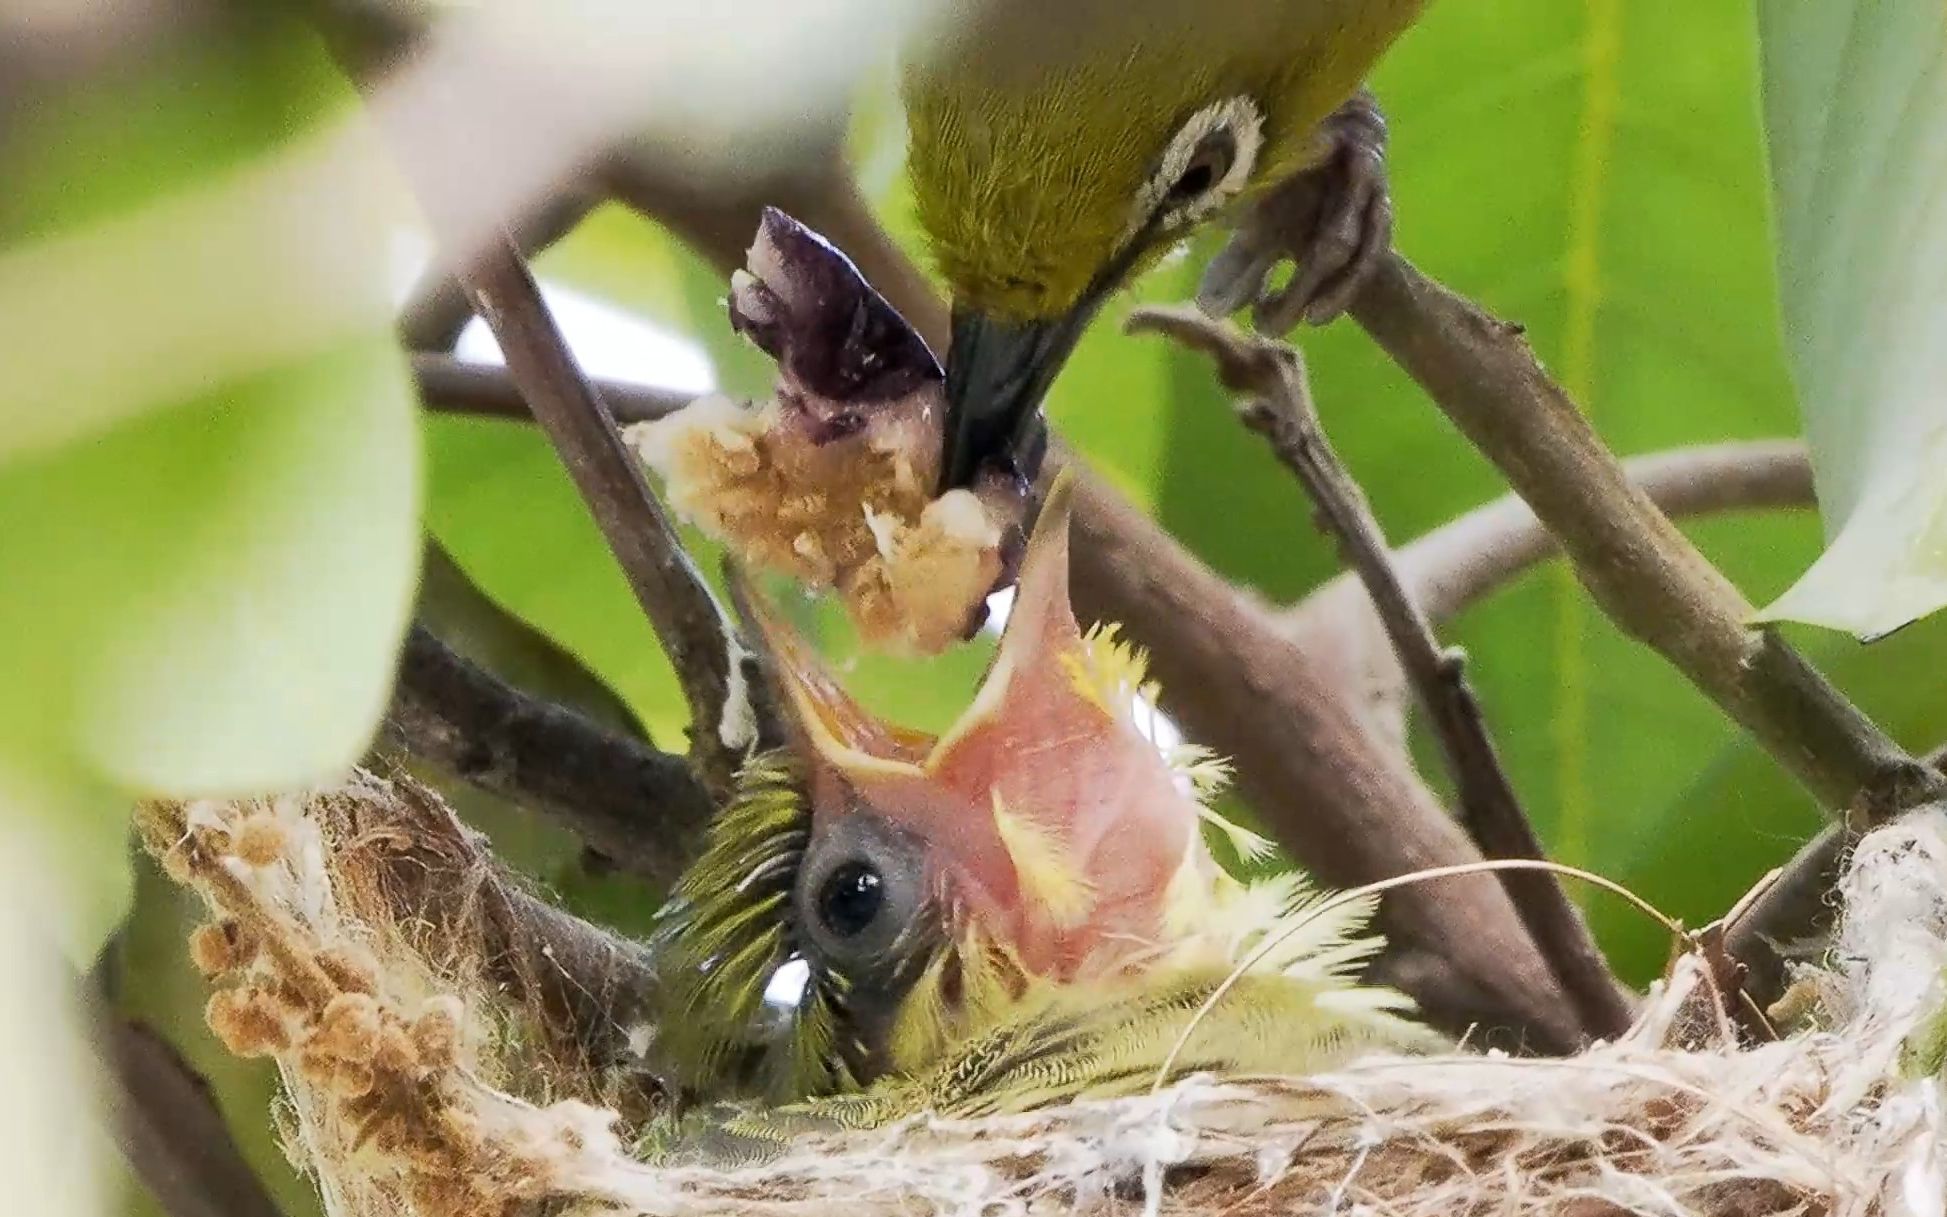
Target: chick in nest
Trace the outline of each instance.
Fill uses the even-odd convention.
[[[629,428],[627,437],[645,463],[663,477],[671,503],[707,533],[756,566],[787,574],[809,588],[838,592],[868,646],[931,654],[969,635],[985,621],[985,597],[1010,581],[1023,541],[1031,487],[1015,468],[984,468],[969,487],[939,493],[945,382],[939,362],[921,337],[833,245],[781,212],[767,208],[745,269],[733,275],[728,307],[732,326],[778,362],[774,396],[758,404],[710,395],[669,417]]]
[[[1210,851],[1206,827],[1228,836],[1240,854],[1261,855],[1270,845],[1209,809],[1224,768],[1199,750],[1160,751],[1139,727],[1153,703],[1141,656],[1106,629],[1082,630],[1068,603],[1068,537],[1073,481],[1055,480],[1026,549],[1014,608],[990,670],[962,715],[938,738],[882,720],[851,699],[809,645],[757,606],[753,621],[775,659],[795,746],[754,758],[658,921],[659,1005],[650,1059],[684,1095],[731,1102],[658,1134],[657,1152],[703,1159],[772,1152],[805,1127],[875,1127],[924,1110],[951,1117],[1031,1110],[1066,1101],[1143,1093],[1159,1082],[1203,1072],[1226,1077],[1318,1071],[1365,1051],[1437,1045],[1400,994],[1360,982],[1361,968],[1381,945],[1367,930],[1377,898],[1326,896],[1295,875],[1249,880],[1232,877]],[[782,1007],[770,995],[779,970],[793,963],[805,969],[802,995]]]

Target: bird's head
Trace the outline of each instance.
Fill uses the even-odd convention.
[[[918,217],[953,299],[953,332],[947,364],[950,419],[945,486],[965,484],[985,462],[1036,450],[1035,407],[1105,298],[1195,228],[1302,155],[1318,107],[1292,95],[1306,68],[1275,11],[1306,5],[1165,4],[1070,0],[1055,5],[989,4],[984,14],[955,27],[909,65],[903,85],[910,133],[909,167]],[[1197,15],[1250,7],[1264,12],[1229,23]],[[1330,74],[1306,95],[1334,87]]]
[[[1289,889],[1255,896],[1215,864],[1201,827],[1217,820],[1201,805],[1198,758],[1164,756],[1139,727],[1150,705],[1138,659],[1109,632],[1080,630],[1068,605],[1068,482],[1052,490],[1026,555],[1016,600],[994,662],[966,713],[940,738],[884,724],[848,697],[802,641],[774,622],[763,625],[799,736],[795,759],[757,762],[665,914],[666,1015],[658,1040],[671,1071],[705,1089],[758,1058],[767,1089],[786,1097],[840,1090],[876,1075],[915,1070],[1037,989],[1098,985],[1193,964],[1223,970],[1241,940],[1236,917],[1272,920],[1288,906]],[[777,968],[796,958],[810,975],[794,1008],[767,1005],[762,992]]]

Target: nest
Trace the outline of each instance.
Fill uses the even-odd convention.
[[[1561,1060],[1467,1054],[1367,1057],[1324,1076],[1189,1081],[1148,1096],[969,1122],[915,1117],[889,1130],[810,1136],[773,1161],[723,1170],[650,1166],[634,1151],[660,1099],[644,1062],[655,1032],[639,1017],[656,983],[652,963],[634,944],[560,912],[499,871],[479,841],[423,786],[361,773],[336,789],[262,801],[148,804],[138,818],[148,845],[213,911],[190,945],[215,986],[208,1021],[233,1051],[275,1060],[288,1094],[280,1116],[293,1160],[313,1175],[333,1217],[458,1217],[477,1214],[774,1214],[1061,1213],[1228,1214],[1327,1212],[1398,1214],[1940,1214],[1947,1203],[1947,1152],[1938,1079],[1943,970],[1947,968],[1947,817],[1929,811],[1870,835],[1857,850],[1843,887],[1843,920],[1828,961],[1798,978],[1811,1015],[1785,1039],[1740,1047],[1700,958],[1679,957],[1626,1036]]]

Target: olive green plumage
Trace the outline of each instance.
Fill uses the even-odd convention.
[[[1108,627],[1080,628],[1069,605],[1067,539],[1073,482],[1058,477],[1025,550],[1014,607],[993,662],[963,714],[938,738],[883,723],[850,699],[808,646],[765,612],[752,612],[791,712],[794,748],[753,758],[658,921],[659,1007],[650,1060],[690,1108],[652,1134],[656,1154],[732,1160],[765,1155],[795,1129],[872,1127],[925,1110],[956,1117],[1022,1111],[1068,1100],[1131,1094],[1189,1074],[1301,1074],[1331,1067],[1359,1048],[1431,1043],[1400,994],[1360,984],[1357,974],[1381,944],[1367,933],[1375,899],[1323,895],[1293,874],[1243,882],[1219,867],[1204,834],[1215,831],[1253,851],[1264,843],[1209,810],[1224,768],[1198,749],[1159,750],[1140,728],[1155,710],[1141,655]],[[787,964],[805,970],[802,993],[767,993]]]
[[[1243,184],[1245,194],[1287,177],[1318,156],[1313,133],[1325,117],[1354,93],[1378,56],[1420,16],[1422,0],[991,0],[912,57],[903,88],[910,131],[910,171],[919,218],[958,309],[1009,321],[1052,318],[1070,310],[1164,198],[1144,190],[1173,139],[1197,112],[1234,98],[1246,98],[1261,118],[1261,144]],[[1239,195],[1228,190],[1209,207],[1189,207],[1180,223],[1165,217],[1126,273],[1133,273],[1196,223],[1216,215]]]
[[[804,951],[790,889],[811,820],[788,759],[772,753],[746,767],[736,797],[715,823],[703,855],[663,913],[658,948],[663,991],[654,1059],[683,1084],[695,1106],[654,1130],[644,1148],[651,1158],[729,1163],[767,1158],[796,1131],[873,1128],[924,1112],[955,1118],[1021,1112],[1060,1102],[1132,1095],[1196,1073],[1224,1076],[1301,1073],[1327,1067],[1360,1048],[1427,1046],[1436,1039],[1406,1018],[1411,1004],[1394,992],[1359,985],[1356,974],[1381,943],[1362,932],[1374,909],[1372,900],[1332,901],[1293,876],[1230,887],[1204,910],[1227,947],[1220,955],[1196,950],[1137,971],[1065,983],[1027,975],[976,929],[954,939],[945,927],[915,940],[935,944],[907,962],[896,1010],[868,1018],[851,1004],[852,982],[842,969],[813,962],[804,992],[793,1008],[766,1002],[765,985],[776,968]],[[883,1027],[889,1043],[865,1043],[861,1026]],[[872,1061],[903,1063],[867,1080]]]

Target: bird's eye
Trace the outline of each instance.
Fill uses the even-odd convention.
[[[884,883],[878,871],[868,862],[856,860],[844,863],[833,869],[824,881],[817,898],[817,913],[826,930],[835,937],[842,939],[856,938],[868,929],[884,907],[885,901]]]
[[[835,817],[814,830],[799,871],[793,898],[800,935],[797,945],[817,969],[838,968],[857,984],[893,977],[924,932],[926,901],[921,843],[866,809]]]
[[[1226,131],[1213,133],[1198,144],[1189,164],[1183,169],[1167,193],[1167,201],[1174,206],[1189,203],[1205,195],[1228,174],[1236,153],[1235,139]]]
[[[1249,97],[1238,96],[1207,106],[1191,115],[1170,139],[1137,199],[1130,221],[1131,234],[1143,230],[1173,232],[1208,216],[1241,191],[1251,177],[1262,142],[1262,116]]]

